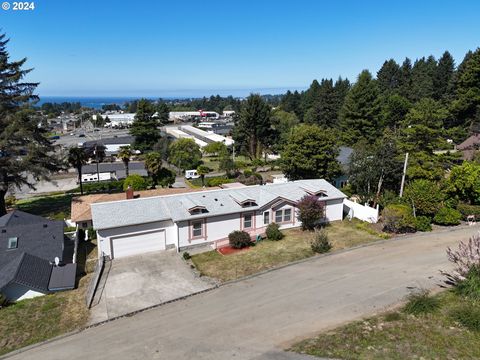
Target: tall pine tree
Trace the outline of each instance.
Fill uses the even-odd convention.
[[[391,93],[397,91],[400,85],[400,66],[392,59],[389,60],[384,62],[384,63],[380,69],[377,73],[377,79],[378,85],[380,92],[385,93]]]
[[[34,101],[39,99],[34,93],[38,83],[25,82],[24,78],[33,69],[22,69],[27,58],[17,61],[10,61],[6,47],[9,41],[4,34],[0,34],[0,217],[6,213],[5,196],[8,190],[25,186],[35,189],[35,182],[41,179],[48,179],[48,175],[61,169],[61,162],[54,154],[54,147],[46,136],[46,131],[38,126],[39,120],[29,106]]]
[[[445,51],[442,56],[439,60],[434,76],[433,82],[434,92],[434,100],[451,100],[453,93],[453,77],[455,69],[454,59],[448,51]]]
[[[340,121],[344,136],[345,142],[350,145],[358,141],[363,138],[373,142],[381,132],[380,123],[380,103],[378,87],[376,82],[368,70],[364,70],[360,74],[357,81],[353,86],[347,95],[340,113]]]
[[[237,145],[241,146],[241,151],[247,154],[251,159],[260,158],[264,150],[271,146],[274,135],[274,131],[272,127],[270,106],[263,100],[259,94],[251,94],[242,106],[240,113],[236,120],[234,131],[233,135]]]
[[[151,150],[161,137],[158,127],[159,123],[157,118],[153,116],[156,111],[155,107],[152,102],[146,99],[142,99],[138,101],[134,121],[129,133],[135,137],[134,148],[141,151]]]

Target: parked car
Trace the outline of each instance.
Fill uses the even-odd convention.
[[[198,170],[186,170],[185,173],[185,178],[188,179],[196,179],[200,177],[200,176],[197,171]]]

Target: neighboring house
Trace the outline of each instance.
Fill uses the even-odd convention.
[[[456,147],[457,150],[461,151],[463,155],[463,159],[468,160],[472,160],[476,151],[480,150],[480,133],[478,133],[473,135],[468,138],[463,142]]]
[[[104,254],[113,258],[117,258],[170,248],[181,250],[200,245],[210,244],[214,247],[220,247],[228,244],[228,234],[235,230],[245,230],[253,237],[264,233],[269,223],[276,222],[283,229],[301,226],[297,218],[297,202],[305,195],[315,195],[325,206],[324,220],[328,221],[343,220],[343,201],[346,196],[325,180],[317,180],[303,180],[279,184],[259,185],[240,188],[214,190],[202,192],[101,203],[95,203],[91,205],[94,227],[97,231],[99,254]]]
[[[115,162],[111,163],[98,163],[98,174],[97,173],[97,164],[93,163],[82,166],[82,182],[94,182],[98,181],[98,175],[99,175],[101,181],[107,181],[118,180],[126,178],[126,171],[125,166],[123,162]],[[144,162],[130,162],[128,168],[129,166],[129,175],[136,174],[143,176],[147,176],[148,174],[145,168]]]
[[[55,291],[73,289],[75,285],[76,265],[72,263],[74,248],[74,242],[64,237],[64,222],[50,220],[17,210],[0,217],[0,292],[11,301],[21,300],[46,294]],[[54,266],[56,257],[63,266]]]
[[[130,146],[134,143],[134,136],[124,136],[122,137],[104,138],[102,139],[84,142],[82,147],[86,149],[94,149],[96,145],[100,145],[105,147],[105,151],[106,155],[117,155],[121,147]]]
[[[86,229],[93,227],[92,223],[91,204],[95,203],[115,201],[128,199],[128,195],[126,191],[121,193],[105,194],[94,194],[81,196],[72,198],[71,205],[71,220],[75,223],[78,228]],[[156,196],[179,194],[195,192],[201,191],[205,191],[205,189],[199,188],[195,189],[187,188],[163,188],[159,189],[137,191],[133,194],[133,198],[144,198]],[[218,189],[216,188],[208,188],[211,189]]]
[[[347,185],[349,176],[348,175],[350,157],[353,152],[353,148],[341,146],[339,154],[336,160],[339,162],[341,170],[341,174],[335,178],[333,182],[334,186],[340,189]]]

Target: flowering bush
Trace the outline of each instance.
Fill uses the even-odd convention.
[[[480,269],[480,233],[478,233],[469,238],[468,242],[460,241],[457,251],[447,247],[447,259],[455,265],[454,269],[452,273],[442,272],[447,278],[447,283],[451,285],[456,285],[465,280],[472,269],[475,268]]]

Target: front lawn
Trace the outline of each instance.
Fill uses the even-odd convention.
[[[32,214],[41,216],[56,220],[70,219],[71,205],[71,201],[72,195],[68,194],[62,194],[60,195],[34,197],[17,201],[15,208]]]
[[[232,280],[295,261],[314,256],[315,254],[311,249],[310,244],[312,233],[303,231],[299,229],[284,230],[285,237],[279,241],[273,241],[265,240],[246,251],[224,256],[215,251],[211,251],[191,256],[191,260],[201,274],[224,281]],[[329,239],[332,245],[332,251],[347,248],[366,243],[381,240],[380,236],[372,231],[365,231],[366,227],[360,226],[361,222],[355,221],[344,221],[332,222],[327,228]]]
[[[352,323],[322,334],[315,338],[303,341],[292,347],[290,351],[326,358],[353,359],[480,359],[480,334],[478,330],[469,330],[456,322],[455,314],[461,307],[473,310],[477,315],[476,319],[469,318],[477,323],[480,330],[480,302],[470,300],[455,294],[451,291],[446,291],[435,296],[441,308],[430,313],[416,315],[412,315],[402,310],[388,313]]]
[[[78,287],[74,290],[56,293],[31,299],[24,300],[0,309],[0,355],[74,330],[85,326],[88,320],[89,312],[85,303],[85,294],[92,275],[93,267],[88,269],[89,263],[97,259],[95,242],[84,242],[79,245],[77,272],[79,280]],[[84,277],[85,266],[88,274]]]

